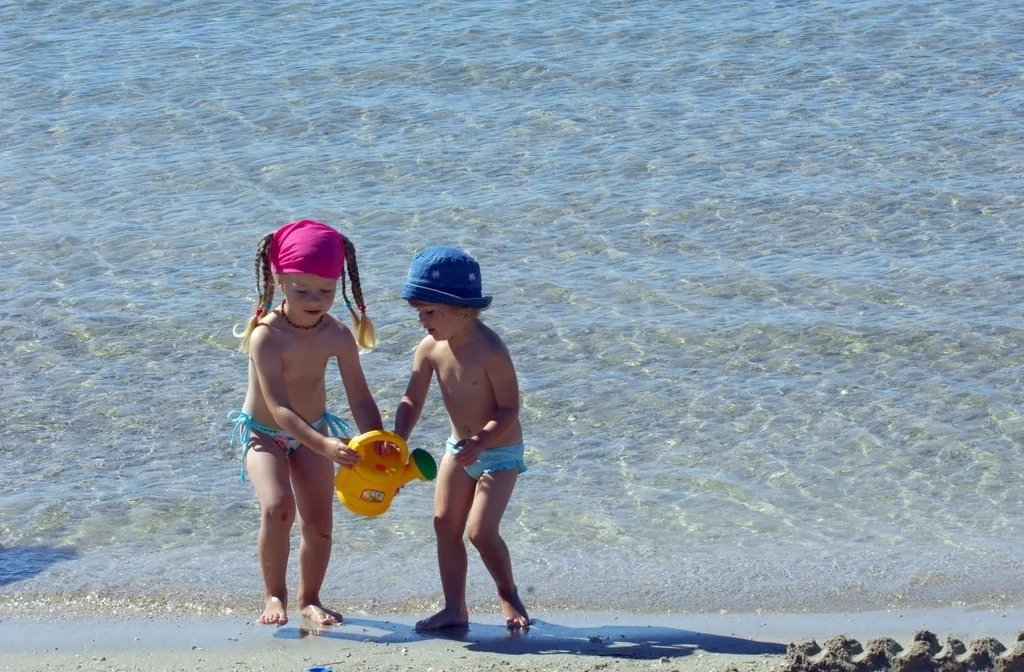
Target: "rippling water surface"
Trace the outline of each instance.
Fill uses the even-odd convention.
[[[246,362],[230,332],[253,309],[255,241],[284,222],[311,216],[341,227],[357,244],[367,300],[382,343],[362,364],[384,414],[391,419],[421,331],[398,293],[411,255],[427,244],[457,244],[479,258],[494,305],[484,318],[506,338],[520,375],[530,471],[521,478],[503,527],[528,605],[670,611],[844,609],[951,605],[1022,606],[1024,527],[1022,251],[1024,247],[1024,23],[1016,5],[995,2],[879,3],[499,2],[181,3],[101,2],[0,4],[0,260],[0,360],[5,376],[0,418],[0,595],[26,609],[255,609],[262,591],[254,552],[259,512],[250,485],[241,483],[225,415],[243,401]],[[430,519],[432,484],[408,486],[385,517],[360,520],[337,507],[334,556],[324,594],[344,608],[428,610],[439,598]],[[436,390],[411,444],[440,454],[447,424]],[[493,605],[493,584],[473,557],[468,585],[473,606]],[[329,376],[332,409],[348,415],[337,374]]]

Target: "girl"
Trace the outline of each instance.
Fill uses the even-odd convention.
[[[261,239],[256,254],[256,282],[259,299],[254,315],[240,334],[242,351],[248,353],[248,387],[243,408],[228,415],[235,424],[234,436],[242,446],[242,480],[247,470],[262,507],[258,551],[265,587],[265,605],[259,621],[280,626],[288,622],[286,570],[290,548],[290,532],[297,513],[300,527],[298,602],[301,615],[322,626],[342,622],[341,614],[320,604],[320,590],[331,554],[334,462],[348,468],[359,461],[358,454],[346,445],[348,424],[326,411],[325,373],[330,360],[336,359],[353,418],[361,432],[383,428],[380,413],[369,391],[359,360],[359,346],[370,351],[376,344],[373,326],[366,314],[356,262],[356,251],[350,240],[329,226],[316,221],[304,220],[286,225]],[[334,301],[339,277],[342,282],[342,296],[355,324],[356,335],[328,312]],[[358,313],[348,299],[343,272],[346,260]],[[284,297],[279,307],[272,309],[276,282]]]

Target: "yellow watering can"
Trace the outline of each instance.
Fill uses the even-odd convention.
[[[352,468],[340,467],[337,471],[334,483],[339,499],[344,506],[354,513],[370,517],[379,515],[389,508],[392,500],[400,488],[415,478],[425,481],[433,480],[437,473],[437,466],[433,457],[424,449],[414,449],[410,455],[405,440],[396,433],[380,430],[373,430],[350,439],[348,446],[360,454],[361,461]],[[372,446],[380,442],[388,442],[397,447],[398,451],[389,450],[384,458]]]

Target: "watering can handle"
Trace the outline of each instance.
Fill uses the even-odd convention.
[[[361,457],[365,457],[365,445],[381,442],[387,442],[396,446],[400,453],[400,459],[403,464],[408,461],[408,450],[406,441],[396,433],[385,430],[373,430],[359,435],[349,440],[348,446],[360,453]]]

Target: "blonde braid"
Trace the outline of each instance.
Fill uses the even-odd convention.
[[[355,247],[349,239],[342,234],[349,277],[352,284],[352,291],[356,304],[355,308],[348,299],[345,289],[345,279],[342,275],[342,294],[356,329],[356,340],[359,346],[365,350],[370,351],[376,347],[377,341],[374,327],[371,320],[366,314],[366,307],[361,288]]]
[[[260,240],[255,257],[256,286],[259,299],[253,316],[249,318],[244,329],[240,333],[236,330],[232,333],[242,340],[240,348],[243,352],[248,352],[249,344],[252,333],[263,317],[270,311],[270,307],[273,301],[275,288],[273,273],[270,261],[270,249],[273,237],[273,233],[266,235]]]

